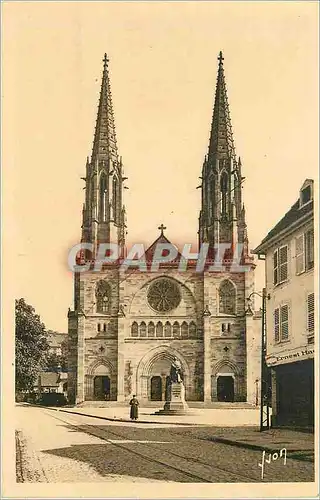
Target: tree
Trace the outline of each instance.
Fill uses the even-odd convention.
[[[24,299],[22,298],[15,302],[15,317],[16,321],[15,330],[15,381],[16,393],[25,390],[32,390],[36,382],[38,374],[44,367],[46,362],[46,358],[49,347],[46,337],[45,325],[41,321],[39,316],[35,312],[34,308],[26,303]]]

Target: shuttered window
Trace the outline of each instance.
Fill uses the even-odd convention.
[[[305,264],[306,270],[311,270],[314,266],[314,233],[313,228],[305,233]]]
[[[297,237],[295,242],[296,244],[296,274],[300,274],[305,271],[305,266],[304,245],[304,234],[303,234],[298,237]]]
[[[289,338],[289,308],[287,304],[286,304],[274,310],[274,332],[275,342],[278,342],[286,340]]]
[[[289,306],[285,305],[281,307],[281,315],[280,328],[281,340],[285,340],[288,339],[289,333],[289,324],[288,311],[288,307]]]
[[[274,312],[274,330],[275,342],[279,342],[280,338],[280,325],[279,318],[279,308],[276,308]]]
[[[274,253],[274,284],[276,285],[281,283],[287,280],[288,274],[288,247],[286,244],[285,246],[279,247]]]
[[[307,329],[310,333],[314,332],[314,293],[310,294],[309,294],[307,298]]]

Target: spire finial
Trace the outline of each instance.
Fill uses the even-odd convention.
[[[219,65],[222,65],[224,60],[224,58],[221,50],[219,53],[218,59],[219,63]]]
[[[103,61],[104,65],[104,69],[107,69],[109,61],[108,56],[107,58],[107,53],[105,53],[104,56]]]
[[[161,232],[160,236],[163,236],[165,228],[166,229],[167,229],[162,223],[158,228]]]

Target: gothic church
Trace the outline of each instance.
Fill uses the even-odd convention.
[[[180,272],[175,261],[161,266],[158,272],[141,272],[137,269],[123,271],[119,262],[105,265],[98,273],[91,268],[87,272],[74,273],[74,307],[68,314],[69,358],[68,391],[69,402],[77,404],[93,400],[126,401],[136,393],[141,405],[165,400],[171,362],[175,356],[182,366],[187,401],[196,401],[205,404],[216,402],[250,401],[253,397],[253,385],[258,375],[250,350],[254,342],[254,323],[251,316],[246,313],[246,300],[253,290],[254,262],[248,251],[248,241],[241,185],[243,181],[240,158],[236,157],[229,112],[222,54],[220,52],[214,107],[208,151],[203,163],[201,178],[202,199],[199,220],[199,244],[208,243],[211,249],[215,244],[231,242],[233,249],[238,242],[243,245],[242,263],[248,267],[246,272],[234,271],[227,266],[223,271],[204,271],[199,273],[191,263],[185,272]],[[91,242],[96,252],[100,243],[117,242],[125,256],[126,215],[123,203],[123,185],[125,178],[121,159],[118,154],[107,56],[105,56],[99,104],[91,159],[87,159],[85,179],[85,202],[83,206],[82,242]],[[159,237],[146,252],[146,262],[151,260],[156,243],[168,241],[161,225]],[[86,255],[85,259],[94,261],[94,257]],[[195,179],[199,175],[195,166]]]

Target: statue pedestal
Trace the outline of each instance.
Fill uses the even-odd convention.
[[[163,409],[155,413],[158,415],[183,415],[187,413],[189,409],[187,404],[185,400],[185,389],[183,383],[172,383],[169,387],[169,395],[168,399],[165,404]]]

